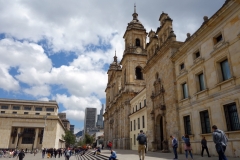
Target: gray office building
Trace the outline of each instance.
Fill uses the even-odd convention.
[[[101,128],[100,129],[104,127],[103,117],[104,105],[103,103],[102,105],[102,109],[101,107],[100,113],[101,114],[97,115],[97,123],[96,124],[97,128]]]
[[[74,128],[75,126],[74,125],[70,125],[70,130],[74,135]]]
[[[84,130],[86,134],[87,132],[88,134],[89,130],[94,129],[96,128],[96,124],[97,110],[96,108],[86,108],[85,111],[85,115],[84,126]]]

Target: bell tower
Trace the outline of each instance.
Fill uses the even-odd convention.
[[[122,87],[130,92],[136,92],[140,91],[144,86],[145,88],[145,77],[142,71],[144,67],[146,64],[147,57],[146,44],[146,40],[147,34],[146,30],[142,24],[138,19],[138,15],[136,11],[136,5],[134,5],[134,12],[132,15],[133,19],[132,20],[128,25],[126,29],[125,33],[123,37],[125,41],[125,48],[121,62],[122,68]]]

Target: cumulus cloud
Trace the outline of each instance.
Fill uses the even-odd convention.
[[[36,97],[47,96],[49,96],[51,92],[50,93],[50,89],[48,85],[44,85],[40,86],[34,86],[30,88],[25,89],[22,91],[28,94],[32,95]]]
[[[133,6],[135,1],[131,0],[112,1],[106,0],[89,0],[84,2],[77,0],[50,0],[16,0],[8,1],[0,0],[0,19],[1,23],[0,28],[0,88],[9,92],[21,92],[24,94],[31,95],[41,100],[47,100],[54,97],[63,106],[68,118],[82,121],[84,116],[84,109],[87,107],[95,107],[99,110],[101,106],[100,99],[105,97],[105,89],[107,81],[107,75],[105,67],[113,61],[115,50],[119,60],[121,60],[124,49],[124,42],[123,35],[126,29],[127,24],[132,20]],[[205,16],[209,17],[221,7],[225,0],[216,0],[212,1],[206,0],[197,1],[185,0],[178,1],[174,0],[153,0],[149,6],[149,1],[141,1],[137,2],[137,12],[139,15],[139,19],[145,27],[147,31],[155,30],[160,26],[158,19],[163,10],[173,19],[173,29],[177,36],[177,40],[184,41],[188,32],[192,34],[199,28],[203,21],[202,17]],[[51,58],[48,54],[57,54],[60,53],[73,54],[77,57],[64,64],[54,67]],[[66,90],[67,94],[61,93],[53,93],[54,87]],[[15,72],[11,73],[12,68]]]
[[[68,97],[67,95],[63,95],[57,94],[56,97],[57,102],[62,104],[64,105],[66,110],[62,111],[66,113],[67,113],[67,118],[76,120],[83,121],[85,116],[85,108],[97,108],[98,112],[99,112],[101,108],[101,104],[100,100],[96,97],[95,96],[83,97],[78,97],[73,95]]]
[[[6,68],[7,68],[7,67],[1,64],[0,65],[0,87],[5,90],[8,91],[18,91],[20,88],[19,82],[11,76]]]

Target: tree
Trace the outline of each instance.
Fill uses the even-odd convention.
[[[75,144],[75,139],[76,141],[75,135],[70,131],[66,131],[64,136],[63,134],[62,136],[65,141],[66,145],[66,147],[70,147],[68,146],[73,145]]]
[[[93,142],[93,137],[86,133],[85,135],[85,139],[84,139],[86,144],[92,144]]]

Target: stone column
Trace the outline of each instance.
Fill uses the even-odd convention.
[[[33,149],[36,149],[37,145],[38,139],[39,128],[36,128],[35,131],[35,137],[34,142]]]
[[[16,148],[18,144],[17,144],[19,139],[18,135],[21,131],[21,128],[18,128],[17,130],[17,134],[14,145],[14,148]]]
[[[165,114],[162,116],[163,120],[163,125],[162,123],[163,127],[163,132],[164,130],[163,135],[164,133],[163,139],[163,143],[162,141],[163,145],[163,149],[162,152],[169,152],[168,143],[167,137],[166,122],[166,118]]]

